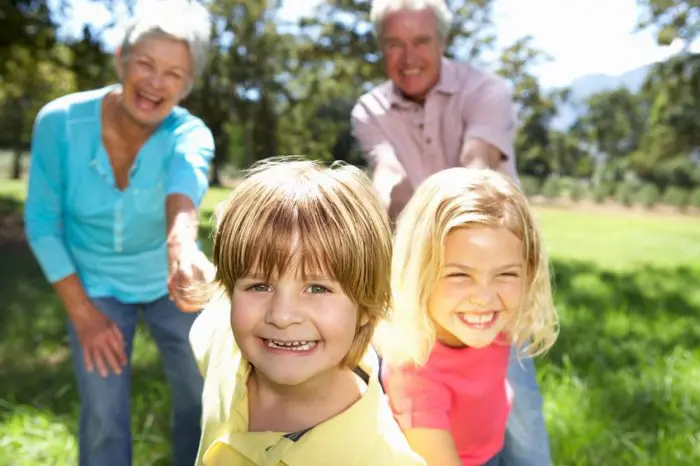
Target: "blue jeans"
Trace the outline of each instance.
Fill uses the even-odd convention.
[[[518,362],[517,353],[517,348],[513,347],[511,351],[507,377],[513,389],[513,404],[506,428],[504,447],[499,456],[501,461],[492,464],[506,466],[551,466],[551,459],[548,435],[546,428],[542,409],[543,400],[536,380],[533,360],[524,356]]]
[[[172,435],[173,465],[192,466],[195,462],[200,436],[201,402],[203,382],[190,347],[188,335],[197,313],[182,313],[166,296],[153,302],[138,304],[125,304],[113,298],[94,299],[93,304],[117,324],[122,332],[126,343],[129,362],[120,375],[111,374],[103,379],[97,371],[87,372],[84,363],[82,351],[72,324],[68,323],[73,361],[76,372],[81,405],[79,427],[79,466],[130,466],[132,462],[132,443],[130,406],[131,356],[139,309],[143,311],[144,318],[163,358],[167,377],[172,391]]]
[[[498,453],[488,461],[481,466],[503,466],[502,453]]]

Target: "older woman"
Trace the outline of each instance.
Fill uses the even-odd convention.
[[[45,105],[36,117],[31,153],[31,166],[25,216],[27,235],[32,249],[48,281],[53,285],[67,311],[69,332],[81,403],[79,435],[80,465],[130,465],[132,457],[129,402],[132,343],[140,309],[163,358],[172,393],[174,464],[191,465],[195,462],[200,431],[202,381],[188,343],[189,330],[196,316],[180,292],[200,271],[203,256],[197,247],[197,209],[208,187],[208,169],[214,150],[212,134],[202,121],[179,106],[203,68],[211,24],[205,8],[194,2],[168,2],[168,7],[154,14],[145,13],[133,20],[115,57],[120,84],[64,96]]]

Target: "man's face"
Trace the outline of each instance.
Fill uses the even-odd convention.
[[[428,93],[439,81],[441,59],[445,50],[444,41],[439,37],[437,20],[432,10],[428,8],[418,10],[401,10],[390,13],[384,19],[380,41],[385,63],[385,71],[388,77],[394,84],[408,99],[422,103]]]

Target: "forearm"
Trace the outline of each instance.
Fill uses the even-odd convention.
[[[197,239],[199,223],[197,210],[193,203],[187,196],[180,194],[172,194],[167,197],[166,204],[166,212],[167,226],[166,239],[167,243],[169,260],[178,259],[180,252],[185,248],[193,247]]]
[[[82,316],[84,313],[88,312],[91,307],[91,302],[77,274],[73,273],[55,282],[53,286],[60,298],[65,308],[67,313],[71,319]]]
[[[463,167],[470,168],[484,168],[496,170],[501,166],[502,155],[499,149],[492,145],[482,140],[475,138],[471,138],[466,141],[463,148],[460,159]]]

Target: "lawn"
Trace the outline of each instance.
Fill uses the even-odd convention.
[[[556,465],[655,465],[666,466],[700,464],[700,325],[700,218],[632,214],[537,208],[537,215],[544,232],[553,262],[556,299],[562,322],[561,337],[553,350],[537,362],[539,378],[545,398],[545,411]],[[63,312],[25,245],[0,246],[0,306],[0,465],[72,464],[76,458],[77,396],[65,337]],[[154,346],[141,328],[135,346],[133,396],[133,422],[135,441],[135,465],[168,465],[168,394]],[[0,181],[0,214],[21,210],[24,184]],[[226,195],[215,189],[208,195],[202,217],[208,224],[214,204]],[[208,250],[208,228],[201,235]]]

